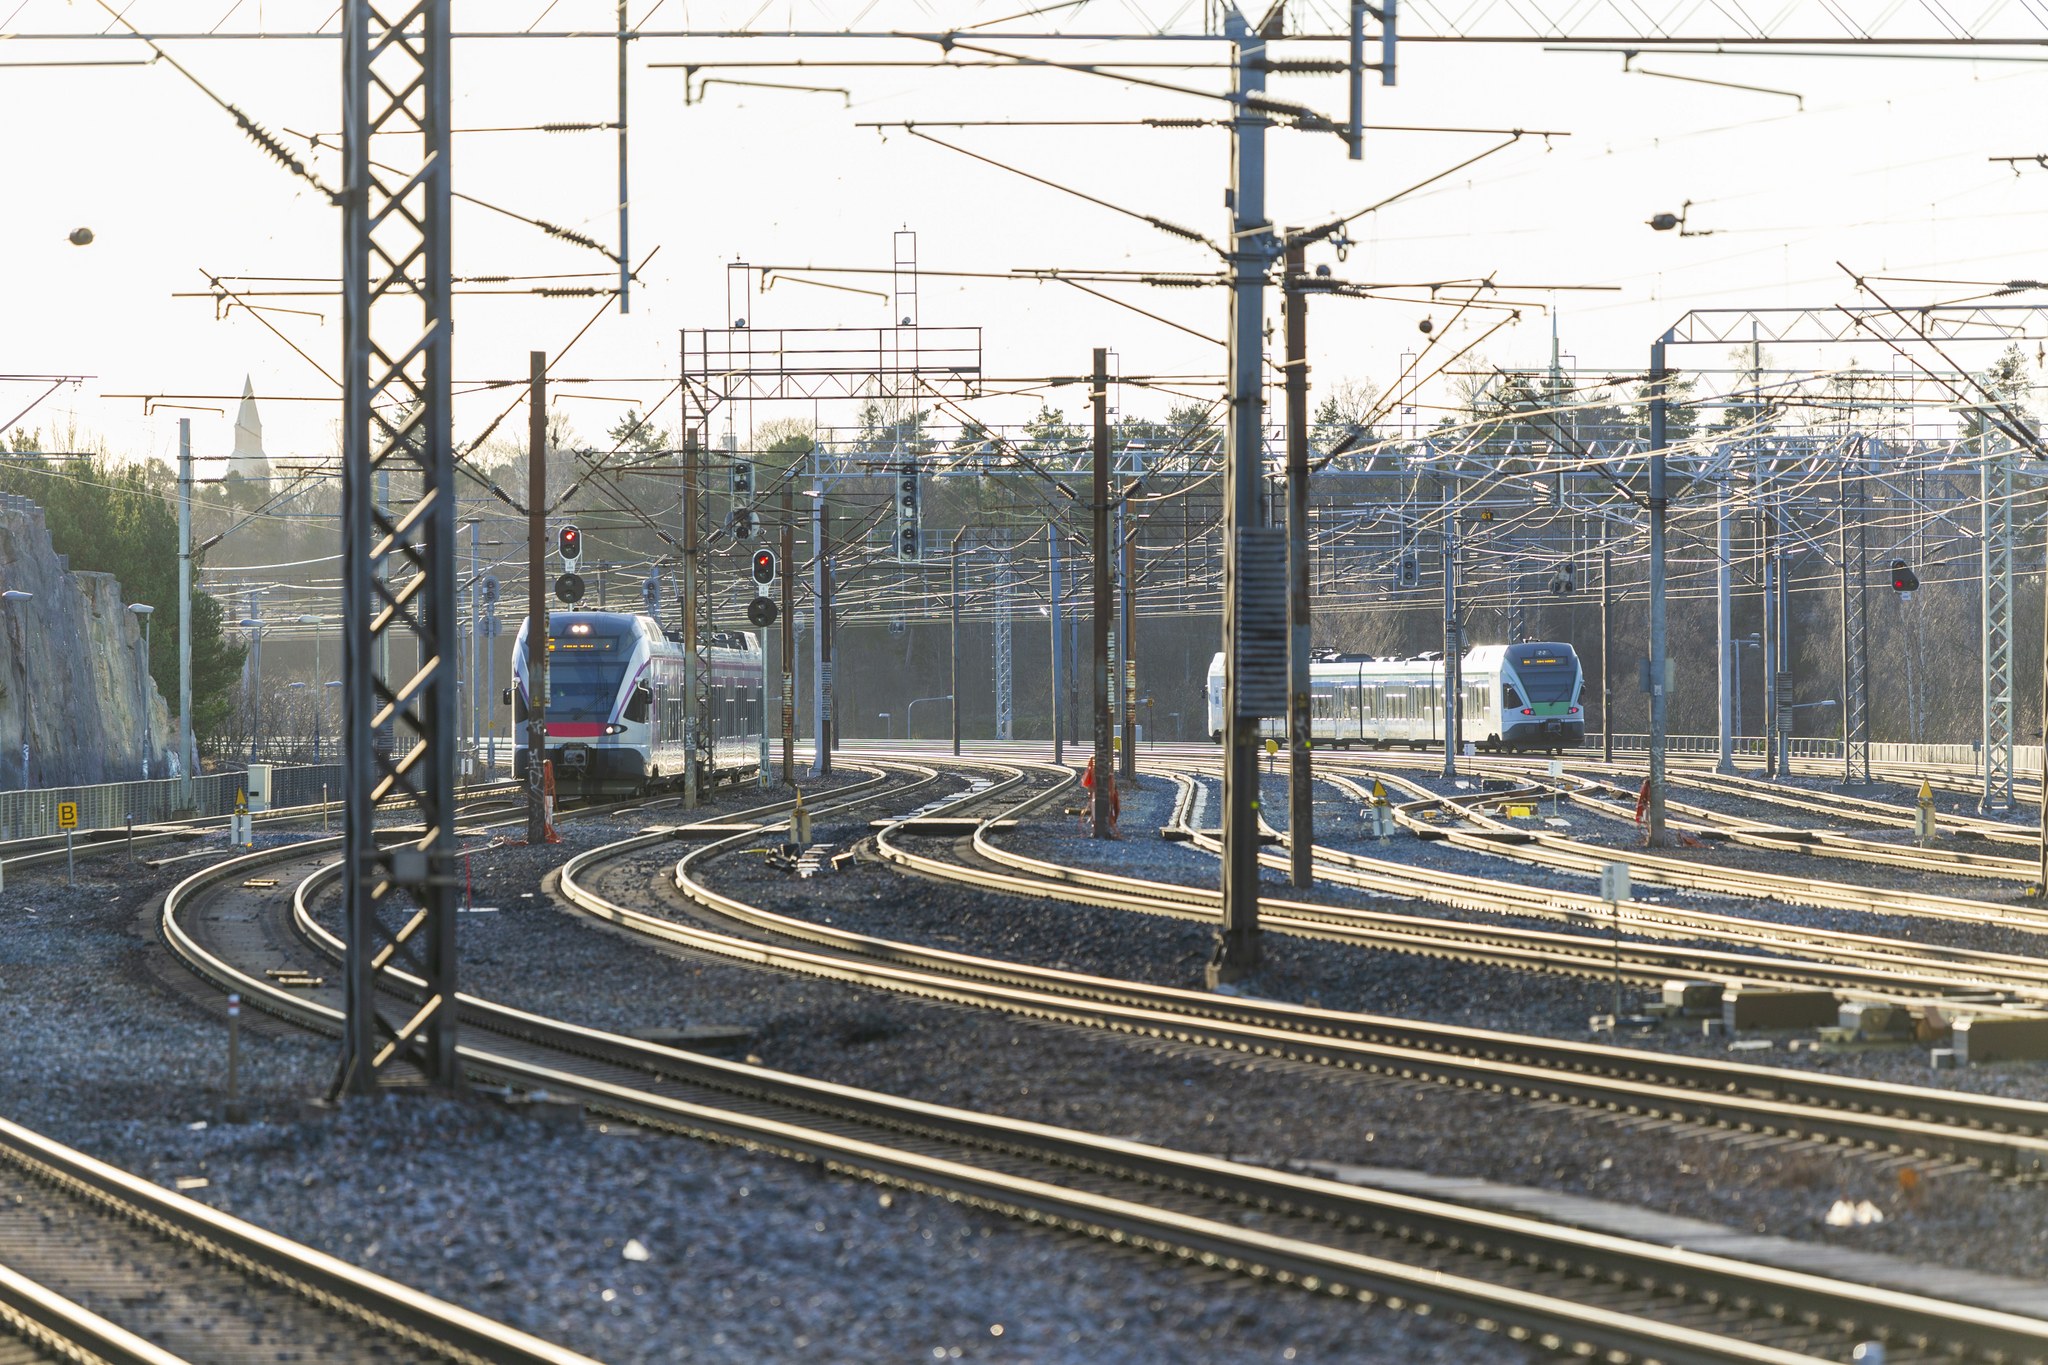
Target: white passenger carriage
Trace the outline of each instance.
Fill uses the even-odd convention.
[[[558,786],[585,793],[634,793],[681,784],[686,768],[685,649],[650,616],[603,612],[553,612],[549,616],[547,730],[547,757],[553,761]],[[764,717],[764,665],[759,638],[750,632],[715,632],[708,637],[710,730],[703,743],[702,781],[736,780],[758,772]],[[527,768],[528,681],[525,668],[527,624],[523,619],[513,653],[514,775],[524,780]]]
[[[1555,750],[1585,742],[1585,719],[1581,703],[1583,672],[1573,648],[1563,641],[1481,646],[1468,651],[1460,667],[1461,732],[1466,741],[1483,750]],[[1395,659],[1328,653],[1315,658],[1310,667],[1312,741],[1319,746],[1423,747],[1442,745],[1445,725],[1444,668],[1440,655]],[[1221,739],[1224,711],[1223,654],[1216,654],[1207,677],[1207,708],[1211,737]],[[1276,717],[1263,720],[1261,734],[1285,740],[1286,720]]]

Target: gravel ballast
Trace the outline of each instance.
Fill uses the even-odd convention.
[[[1162,1360],[1436,1362],[1525,1358],[1519,1349],[1456,1327],[1185,1268],[923,1197],[826,1176],[795,1163],[611,1124],[586,1123],[556,1107],[401,1095],[324,1110],[308,1105],[332,1080],[335,1046],[253,1018],[243,1033],[241,1088],[257,1122],[232,1128],[220,1122],[226,1029],[216,1001],[199,999],[153,937],[161,895],[197,862],[153,875],[101,857],[82,860],[76,889],[48,870],[14,872],[0,898],[0,1024],[10,1045],[0,1072],[0,1113],[161,1182],[205,1178],[194,1196],[379,1272],[607,1361],[937,1360],[1135,1362]],[[938,1058],[917,1053],[937,1011],[757,974],[672,961],[568,919],[543,896],[520,897],[574,848],[618,838],[662,814],[646,811],[620,821],[570,821],[560,848],[503,850],[473,859],[478,904],[501,908],[460,919],[467,988],[532,1006],[555,1000],[572,1019],[637,1024],[739,1019],[759,1027],[762,1047],[781,1054],[785,1038],[831,1075],[847,1060],[892,1054],[904,1088],[916,1091]],[[1006,1024],[1020,1058],[1043,1035]],[[900,1010],[916,1024],[876,1023]]]

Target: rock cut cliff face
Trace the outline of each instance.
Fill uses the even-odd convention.
[[[167,776],[166,755],[175,745],[175,729],[166,704],[146,672],[140,619],[127,610],[120,585],[110,574],[72,572],[52,546],[41,508],[23,498],[0,497],[0,589],[32,592],[33,598],[0,610],[0,787],[23,787],[22,747],[25,730],[30,748],[29,786],[55,786],[141,779],[146,735],[151,777]],[[156,628],[176,629],[175,603],[162,604]]]

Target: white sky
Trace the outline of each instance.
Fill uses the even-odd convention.
[[[1988,164],[1988,156],[2048,154],[2048,64],[1644,56],[1642,66],[1800,92],[1805,111],[1786,98],[1620,74],[1620,56],[1543,54],[1537,47],[1405,46],[1398,87],[1367,91],[1371,121],[1567,129],[1549,146],[1534,138],[1363,222],[1339,276],[1395,282],[1489,274],[1508,284],[1605,284],[1616,294],[1507,293],[1561,306],[1564,349],[1589,368],[1641,369],[1650,339],[1689,308],[1855,302],[1837,259],[1859,272],[1984,280],[2047,276],[2048,170]],[[1215,117],[1223,104],[1051,71],[830,70],[733,72],[743,78],[850,87],[851,97],[714,87],[703,104],[684,106],[682,72],[648,67],[680,60],[927,56],[928,45],[757,39],[744,42],[644,41],[633,47],[633,255],[660,247],[628,314],[600,320],[557,373],[609,378],[563,408],[594,438],[628,402],[658,397],[677,370],[677,329],[727,323],[725,261],[887,266],[894,228],[915,227],[925,267],[1000,271],[1021,266],[1206,269],[1209,253],[1138,223],[900,134],[854,128],[856,119]],[[28,425],[75,421],[125,454],[171,454],[179,416],[105,393],[234,393],[253,375],[272,455],[329,453],[337,408],[283,397],[331,395],[327,380],[241,311],[217,322],[210,302],[170,295],[205,287],[201,273],[330,276],[338,269],[340,214],[241,136],[229,118],[167,66],[0,70],[0,373],[91,374],[36,409]],[[1220,370],[1222,349],[1058,285],[930,279],[921,287],[924,325],[980,324],[991,374],[1078,374],[1096,344],[1115,348],[1127,373]],[[942,130],[938,135],[1143,212],[1222,235],[1228,164],[1224,132],[1099,128]],[[615,151],[611,135],[490,134],[457,139],[457,189],[612,240]],[[459,44],[456,126],[611,118],[615,48],[607,41]],[[1270,204],[1277,224],[1304,224],[1356,209],[1488,146],[1488,137],[1375,133],[1360,164],[1334,138],[1274,132]],[[332,132],[339,126],[336,42],[174,44],[179,60],[269,128]],[[456,312],[459,379],[523,378],[529,349],[558,350],[590,316],[594,301],[463,298]],[[1392,378],[1426,308],[1325,299],[1311,307],[1313,383]],[[478,208],[458,208],[456,269],[469,274],[603,270],[605,261]],[[885,303],[786,283],[744,305],[754,326],[884,325]],[[0,0],[0,31],[79,31],[105,23],[88,0]],[[1117,291],[1199,331],[1221,333],[1222,291]],[[131,16],[152,29],[211,28],[234,0],[136,0]],[[138,44],[0,41],[0,63],[146,56]],[[1484,348],[1495,362],[1536,365],[1549,357],[1549,320],[1534,312]],[[340,321],[273,313],[276,325],[330,370],[339,371]],[[458,25],[525,28],[546,0],[458,3]],[[1274,95],[1340,113],[1343,80],[1275,77]],[[271,0],[261,18],[273,29],[315,26],[333,1]],[[235,405],[191,414],[201,454],[226,454]],[[1222,59],[1223,45],[1122,44],[1121,57]],[[610,5],[560,0],[546,26],[609,26]],[[1691,198],[1697,239],[1651,231],[1642,220]],[[466,398],[457,411],[459,441],[510,400]],[[1777,347],[1781,364],[1843,364],[1846,352]],[[990,422],[1024,420],[1036,401],[987,402],[975,410]],[[1894,299],[1929,300],[1974,291],[1898,285]],[[38,390],[0,382],[1,420]],[[1104,50],[1074,42],[1030,50],[1079,61]],[[1160,78],[1224,88],[1223,73],[1160,73]],[[951,6],[947,21],[1008,14],[1004,7]],[[228,24],[253,26],[264,6],[245,0]],[[1162,412],[1166,401],[1131,394],[1127,412]],[[64,238],[82,224],[98,236],[83,250]],[[1068,388],[1051,400],[1076,414],[1082,395]]]

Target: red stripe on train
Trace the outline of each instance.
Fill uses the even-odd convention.
[[[607,727],[604,723],[584,722],[551,722],[547,726],[547,733],[550,740],[563,739],[599,738],[604,735]]]

